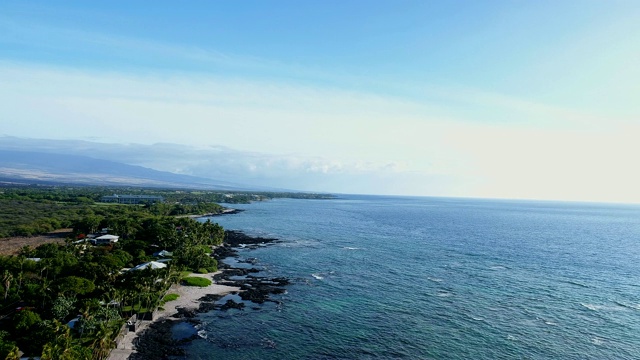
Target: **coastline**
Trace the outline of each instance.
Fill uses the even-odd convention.
[[[239,257],[237,248],[251,249],[279,242],[279,239],[248,236],[241,231],[233,230],[226,230],[224,244],[215,248],[212,255],[219,261],[219,270],[213,273],[203,274],[191,273],[190,276],[206,278],[212,280],[212,284],[206,287],[198,287],[173,284],[167,292],[180,295],[178,299],[165,303],[162,309],[157,310],[153,320],[142,322],[135,332],[128,332],[111,353],[107,360],[132,360],[155,359],[171,356],[185,356],[182,345],[196,339],[197,335],[181,339],[173,339],[172,327],[181,321],[197,325],[197,314],[214,310],[243,309],[246,302],[261,304],[267,301],[278,302],[270,299],[270,294],[280,294],[285,292],[284,286],[290,283],[289,279],[280,277],[276,278],[253,276],[261,270],[254,268],[236,268],[223,263],[222,259]],[[236,294],[240,296],[241,302],[230,300],[223,304],[216,304],[216,301],[228,294]],[[254,264],[254,257],[238,262]],[[232,278],[241,276],[241,280]]]
[[[196,219],[208,217],[213,217],[225,215],[236,214],[244,211],[246,210],[241,209],[229,208],[225,208],[219,213],[211,213],[201,214],[183,215],[175,216],[178,217],[187,217],[192,219]]]
[[[147,321],[143,321],[135,332],[128,332],[120,342],[117,348],[113,349],[109,355],[108,360],[124,360],[136,355],[138,352],[135,345],[139,339],[146,335],[151,325],[167,321],[174,322],[183,320],[177,317],[181,310],[194,311],[200,306],[200,299],[208,295],[221,296],[232,293],[236,293],[241,291],[241,287],[217,284],[212,279],[214,276],[222,274],[222,270],[217,272],[206,274],[190,274],[190,276],[201,277],[212,280],[212,284],[206,287],[187,286],[178,284],[173,284],[169,289],[167,293],[174,293],[180,295],[178,299],[165,303],[162,309],[158,309],[153,320]]]

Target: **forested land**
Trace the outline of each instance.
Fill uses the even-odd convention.
[[[21,352],[29,356],[40,356],[44,359],[103,359],[107,357],[122,326],[131,315],[151,313],[160,303],[169,286],[179,280],[183,272],[212,272],[217,270],[217,262],[211,255],[213,246],[220,245],[224,239],[224,229],[217,224],[173,215],[185,212],[218,212],[223,208],[215,203],[121,205],[113,204],[96,204],[92,192],[65,189],[3,189],[3,214],[25,217],[29,219],[7,219],[2,215],[4,231],[10,232],[12,227],[31,226],[36,222],[50,226],[42,231],[61,226],[72,227],[72,234],[63,245],[51,243],[32,248],[25,246],[17,256],[0,256],[0,358],[16,359]],[[162,269],[126,270],[159,258],[155,256],[161,249],[171,253],[170,261]],[[120,236],[119,241],[105,246],[94,246],[87,240],[90,234],[100,235],[103,231]]]
[[[0,358],[18,359],[21,353],[46,359],[105,359],[115,345],[114,341],[128,318],[135,314],[148,314],[161,305],[168,288],[190,272],[209,273],[217,270],[217,261],[212,256],[212,249],[224,241],[225,233],[222,227],[209,221],[203,222],[179,215],[191,214],[220,213],[224,208],[215,201],[226,203],[258,201],[276,197],[311,198],[329,198],[325,195],[270,193],[233,193],[201,191],[44,186],[5,186],[0,189],[0,236],[32,235],[64,227],[73,229],[64,244],[49,243],[33,248],[25,245],[16,256],[0,256]],[[99,203],[101,196],[114,194],[159,195],[165,197],[165,202],[133,205]],[[88,239],[106,232],[120,237],[117,242],[102,246],[92,245]],[[155,260],[165,261],[166,267],[158,269],[128,270],[136,266]],[[162,249],[167,251],[164,259],[159,253]]]
[[[31,186],[0,186],[0,238],[14,236],[30,236],[47,233],[56,229],[73,227],[74,221],[88,216],[107,217],[112,218],[125,215],[116,204],[99,203],[102,196],[115,194],[148,195],[164,196],[164,203],[143,204],[139,205],[151,214],[168,216],[198,214],[218,214],[224,208],[217,203],[234,204],[268,200],[274,198],[325,199],[333,197],[325,194],[263,192],[234,192],[129,188],[51,186],[33,185]]]

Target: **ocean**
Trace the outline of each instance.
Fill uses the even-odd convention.
[[[247,210],[242,213],[211,218],[226,228],[242,230],[248,234],[280,238],[282,242],[252,250],[240,249],[240,258],[254,258],[264,276],[286,276],[292,280],[285,294],[271,296],[280,303],[250,304],[243,310],[214,311],[199,315],[201,338],[186,346],[189,359],[636,359],[640,358],[640,206],[604,204],[411,197],[343,196],[334,200],[305,200],[283,199],[232,206]]]

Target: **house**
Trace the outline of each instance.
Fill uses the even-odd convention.
[[[92,244],[97,245],[107,245],[109,244],[118,242],[119,238],[119,236],[106,234],[108,235],[103,235],[91,240]]]
[[[81,318],[82,320],[82,315],[78,315],[78,316],[72,319],[66,324],[69,328],[74,329],[77,324],[77,323]]]
[[[137,266],[129,270],[130,271],[134,271],[146,269],[148,268],[153,269],[157,269],[166,268],[167,266],[166,264],[154,261],[144,263]]]
[[[153,256],[156,257],[172,257],[173,255],[173,253],[166,250],[164,250],[157,252],[153,253]]]

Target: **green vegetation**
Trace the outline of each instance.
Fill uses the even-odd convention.
[[[327,198],[327,195],[270,193],[237,193],[206,191],[185,191],[149,189],[47,186],[0,186],[0,237],[36,235],[62,228],[72,228],[72,234],[63,245],[47,243],[36,248],[24,246],[17,256],[0,256],[0,358],[17,359],[20,350],[28,356],[39,356],[43,359],[105,359],[114,346],[114,340],[127,319],[134,313],[142,314],[153,311],[166,302],[177,299],[178,294],[166,294],[169,286],[182,280],[185,285],[204,287],[211,284],[210,279],[187,276],[193,272],[205,273],[216,271],[218,263],[211,255],[213,247],[221,244],[224,238],[224,228],[210,221],[202,222],[181,215],[219,213],[224,209],[216,202],[243,203],[278,197],[309,198]],[[100,197],[112,194],[159,195],[165,198],[165,203],[126,205],[100,203]],[[153,254],[165,250],[172,253],[166,268],[129,271],[123,270],[156,259]],[[97,235],[103,230],[120,237],[118,242],[95,247],[86,241],[90,234]]]
[[[35,248],[23,247],[17,256],[0,256],[0,358],[13,358],[20,350],[28,356],[40,356],[44,359],[103,359],[107,357],[124,322],[134,313],[142,314],[153,311],[164,302],[178,297],[175,293],[163,297],[170,285],[179,281],[183,274],[200,270],[217,271],[217,262],[211,255],[212,247],[221,244],[224,238],[224,230],[218,224],[173,216],[192,211],[219,211],[223,208],[217,204],[187,204],[103,205],[92,202],[100,196],[85,189],[15,187],[0,191],[0,235],[15,235],[17,230],[31,227],[36,223],[51,224],[33,232],[48,231],[65,225],[73,228],[72,235],[64,245],[48,243]],[[166,268],[129,271],[122,270],[155,259],[153,254],[162,249],[174,253]],[[105,228],[112,234],[120,236],[120,241],[104,246],[93,246],[88,242],[78,241]],[[36,262],[28,258],[40,258]]]
[[[207,287],[208,286],[212,284],[212,281],[208,279],[200,277],[187,277],[183,279],[182,280],[183,284],[189,286]]]
[[[165,303],[168,302],[177,300],[180,296],[180,295],[173,293],[169,293],[164,296],[162,301]]]
[[[27,247],[23,248],[18,256],[0,256],[0,317],[6,319],[0,323],[0,351],[7,355],[17,347],[28,355],[59,359],[61,351],[70,354],[68,358],[81,359],[89,358],[103,359],[113,346],[113,341],[125,319],[135,313],[151,312],[164,302],[178,295],[162,297],[170,285],[180,280],[182,272],[204,269],[215,271],[218,263],[211,256],[212,246],[221,244],[225,234],[221,226],[208,221],[203,223],[192,219],[153,215],[142,207],[131,206],[127,217],[107,216],[99,220],[84,218],[77,222],[74,235],[80,234],[80,227],[90,224],[95,227],[112,226],[123,239],[119,242],[105,246],[93,246],[88,243],[68,241],[66,245],[44,244],[34,249]],[[129,271],[122,270],[154,259],[152,254],[162,248],[174,253],[166,268]],[[76,318],[73,330],[64,324]],[[41,258],[37,262],[26,258]]]
[[[228,203],[233,204],[267,200],[275,198],[324,199],[333,197],[325,194],[267,192],[237,192],[151,189],[112,187],[72,187],[66,186],[17,185],[0,187],[0,238],[12,236],[29,236],[47,233],[62,228],[76,227],[81,219],[88,221],[80,228],[87,233],[94,232],[107,217],[118,218],[126,217],[129,213],[138,211],[158,216],[169,216],[220,213],[224,208],[217,203]],[[135,205],[123,205],[108,203],[100,203],[101,196],[116,194],[156,195],[165,197],[165,203]],[[120,222],[114,226],[131,226],[133,225]]]

